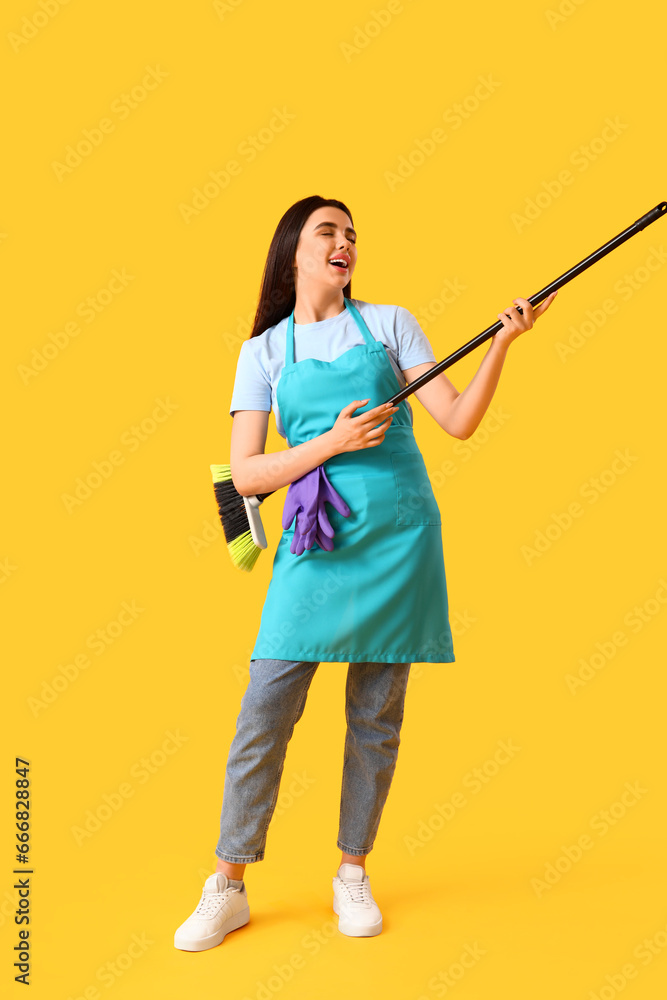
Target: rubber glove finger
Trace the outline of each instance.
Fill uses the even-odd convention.
[[[303,535],[304,545],[306,549],[310,549],[314,543],[317,531],[317,522],[315,521]]]
[[[302,508],[301,502],[298,498],[298,491],[292,489],[292,483],[288,490],[282,515],[282,525],[284,529],[288,529],[291,525],[295,517]]]
[[[297,556],[302,554],[304,550],[304,543],[303,538],[299,532],[295,531],[290,548],[290,551]]]
[[[302,554],[305,548],[304,541],[304,537],[313,524],[314,520],[311,516],[306,516],[301,509],[297,513],[294,526],[294,532],[290,549],[293,554],[298,555]]]
[[[282,518],[283,527],[287,529],[291,524],[295,515],[302,511],[314,511],[316,507],[320,479],[319,466],[297,479],[289,485]]]
[[[309,519],[316,517],[317,499],[317,495],[314,489],[311,489],[307,495],[302,488],[292,484],[288,493],[289,504],[287,501],[283,512],[283,528],[289,527],[296,513],[297,521],[302,517]],[[293,492],[290,500],[289,495],[290,490]]]
[[[317,513],[315,510],[311,512],[307,512],[300,511],[297,515],[295,526],[295,531],[304,536],[313,529],[317,522]]]
[[[290,551],[297,555],[302,554],[305,548],[309,548],[312,543],[309,540],[310,536],[314,534],[317,524],[316,512],[306,512],[299,510],[296,517],[294,532],[294,536]]]
[[[346,517],[351,513],[350,508],[341,496],[334,489],[331,485],[324,469],[322,467],[319,494],[321,501],[325,500],[331,503],[340,514]]]
[[[317,544],[324,550],[328,551],[332,551],[334,547],[333,538],[321,533],[319,530],[316,536]]]
[[[334,535],[334,530],[330,522],[324,503],[323,502],[318,511],[318,521],[319,531],[332,538]]]

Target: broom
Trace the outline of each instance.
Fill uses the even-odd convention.
[[[262,549],[268,547],[258,507],[270,493],[246,497],[241,496],[233,485],[230,464],[212,464],[210,468],[213,480],[219,515],[232,562],[241,570],[251,571]]]
[[[268,547],[259,512],[259,505],[276,490],[248,497],[241,496],[233,485],[230,464],[210,465],[219,514],[232,563],[241,569],[251,571],[262,549]],[[662,216],[667,212],[667,202],[661,202],[631,225],[528,299],[533,307],[537,305],[553,292],[559,289],[596,262]],[[500,330],[504,324],[499,320],[386,401],[394,405],[413,393],[439,374],[465,356]],[[522,308],[516,307],[521,314]]]

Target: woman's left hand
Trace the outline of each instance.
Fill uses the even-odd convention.
[[[491,340],[507,348],[518,336],[524,332],[531,329],[535,320],[541,316],[548,308],[558,293],[557,291],[552,293],[541,303],[535,309],[527,299],[518,297],[513,300],[514,305],[509,307],[506,312],[497,314],[503,325],[503,329],[492,336]],[[517,306],[521,306],[522,313],[518,312]]]

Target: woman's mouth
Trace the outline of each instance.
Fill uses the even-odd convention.
[[[333,258],[329,260],[329,264],[339,270],[347,271],[348,267],[347,261],[341,258]]]

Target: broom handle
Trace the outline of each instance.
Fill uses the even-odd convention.
[[[626,229],[597,249],[528,299],[532,306],[537,305],[550,294],[563,286],[603,257],[662,216],[667,212],[667,202],[661,202]],[[503,325],[501,321],[497,321],[414,381],[407,385],[385,402],[395,405],[420,388],[502,329]],[[257,495],[257,501],[262,501],[276,491]],[[524,311],[517,306],[519,313]]]
[[[596,262],[667,212],[667,202],[662,202],[631,225],[528,299],[532,306],[537,305],[553,292],[559,289]],[[386,401],[394,405],[413,393],[439,374],[465,356],[486,340],[502,329],[503,323],[499,320],[465,344],[431,369],[402,389]],[[517,307],[519,312],[523,313],[522,307]]]

